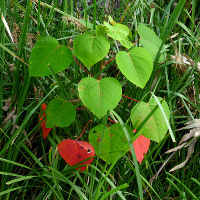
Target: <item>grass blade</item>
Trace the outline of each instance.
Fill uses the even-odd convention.
[[[139,190],[139,194],[140,200],[141,200],[145,199],[143,197],[143,192],[141,180],[140,176],[139,167],[136,156],[135,151],[133,147],[132,140],[131,142],[130,136],[121,118],[116,112],[112,110],[111,112],[117,119],[121,125],[125,135],[130,147],[131,152],[133,159],[133,160],[135,167],[137,181]]]

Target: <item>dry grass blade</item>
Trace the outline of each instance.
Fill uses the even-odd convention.
[[[8,24],[3,15],[3,12],[1,18],[4,25],[11,39],[12,43],[14,43],[14,40],[9,27]]]
[[[188,151],[187,156],[185,161],[178,165],[177,165],[168,172],[172,172],[181,168],[185,166],[186,162],[187,163],[191,156],[194,151],[194,147],[197,140],[197,138],[193,138],[193,140],[191,142],[189,148],[188,146]]]
[[[175,166],[175,167],[170,170],[170,172],[174,171],[181,168],[185,166],[186,162],[187,163],[191,156],[194,151],[194,148],[195,144],[198,139],[199,138],[196,138],[200,136],[200,121],[199,119],[195,119],[191,121],[190,121],[185,124],[186,126],[178,130],[191,129],[190,132],[184,135],[179,142],[179,146],[175,147],[176,148],[171,149],[164,153],[168,153],[175,152],[183,148],[184,147],[188,147],[188,152],[186,158],[186,160],[180,164]],[[188,141],[190,138],[191,140],[188,143]],[[192,138],[194,139],[191,139]]]
[[[173,152],[164,162],[157,172],[150,181],[151,185],[154,179],[157,179],[158,176],[162,170],[172,157],[174,156],[175,152]]]
[[[189,65],[190,66],[195,67],[193,66],[197,65],[197,69],[199,73],[200,71],[200,64],[198,61],[197,63],[188,56],[184,54],[180,54],[173,40],[172,39],[173,37],[168,38],[170,39],[175,50],[175,55],[171,55],[171,59],[177,63],[176,66],[176,68],[183,72],[184,74],[187,69]],[[175,36],[177,36],[176,34]]]
[[[186,123],[185,124],[186,126],[182,128],[178,129],[179,130],[189,129],[194,128],[200,127],[200,119],[195,119]]]
[[[196,63],[194,63],[196,62],[192,60],[189,56],[180,54],[180,53],[175,54],[177,55],[172,55],[171,57],[173,61],[176,61],[179,66],[180,70],[184,72],[185,70],[186,72],[187,66],[187,65],[192,66],[194,67]],[[198,61],[197,63],[197,69],[199,73],[200,71],[200,64]]]
[[[8,111],[11,103],[11,97],[9,97],[5,102],[5,104],[6,105],[2,106],[2,108],[4,111]]]
[[[2,123],[2,127],[4,127],[8,122],[12,117],[13,119],[16,109],[16,107],[14,107],[12,111],[8,113],[6,117]]]
[[[180,145],[165,152],[165,154],[178,151],[179,150],[183,148],[187,143],[186,142]]]
[[[184,135],[179,142],[177,147],[171,149],[165,152],[164,154],[168,153],[172,153],[164,162],[157,172],[152,178],[151,181],[150,179],[151,186],[155,178],[156,180],[158,176],[162,170],[165,166],[175,154],[176,152],[184,147],[188,147],[188,151],[187,156],[185,161],[171,169],[170,172],[174,171],[181,168],[185,166],[186,162],[187,163],[191,156],[194,151],[194,147],[197,140],[200,135],[200,121],[199,119],[195,119],[185,124],[186,126],[178,130],[188,129],[192,129],[190,131],[190,132]],[[145,192],[146,192],[148,188],[148,185],[144,191]],[[194,137],[193,139],[188,142],[189,139],[191,138]],[[196,128],[193,127],[198,127]]]
[[[199,132],[200,130],[200,128],[195,128],[191,130],[190,131],[190,132],[184,135],[181,139],[179,143],[180,144],[188,140],[192,137],[195,137],[195,134]]]

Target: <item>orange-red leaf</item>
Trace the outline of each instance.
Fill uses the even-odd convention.
[[[87,165],[91,164],[93,160],[93,158],[90,159],[84,162],[81,162],[82,161],[89,158],[94,156],[95,155],[95,151],[92,145],[91,146],[88,142],[82,141],[73,140],[69,139],[64,139],[58,146],[58,150],[61,156],[65,161],[65,162],[71,166],[72,166],[79,163],[81,161],[80,165],[86,164]],[[82,166],[82,167],[75,168],[78,169],[80,168],[81,171],[83,171],[88,167],[86,166]]]
[[[45,139],[48,135],[52,128],[46,128],[46,121],[45,116],[46,118],[45,111],[45,110],[47,106],[44,102],[41,107],[42,107],[42,111],[43,111],[42,115],[39,115],[39,121],[42,123],[40,125],[42,129],[43,139]]]
[[[144,153],[145,155],[148,151],[150,144],[150,139],[147,138],[142,135],[140,135],[133,143],[133,145],[136,155],[138,162],[141,163],[144,158]]]

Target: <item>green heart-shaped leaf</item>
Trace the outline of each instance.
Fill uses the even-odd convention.
[[[123,75],[130,81],[136,85],[142,88],[144,88],[144,87],[149,79],[153,69],[153,62],[151,56],[146,49],[145,49],[141,47],[138,47],[131,49],[128,53],[124,51],[121,51],[117,53],[116,57],[116,61],[119,68]]]
[[[61,127],[66,127],[70,125],[75,119],[76,114],[76,110],[72,104],[66,101],[60,97],[58,97],[49,102],[47,109],[45,112],[47,117],[46,118],[46,127],[49,128],[53,128],[54,126]]]
[[[107,35],[113,39],[116,40],[124,40],[129,34],[129,28],[126,26],[122,24],[117,23],[116,22],[113,26],[106,22],[104,22],[104,24],[107,28]]]
[[[142,131],[142,135],[154,141],[159,142],[163,139],[168,129],[168,127],[166,123],[162,113],[159,107],[158,108],[153,114],[150,118],[144,125],[141,131]],[[135,129],[137,129],[148,115],[157,105],[155,99],[151,99],[148,103],[143,102],[139,102],[131,111],[131,121]],[[162,107],[169,121],[170,116],[170,112],[167,104],[165,100],[162,104]],[[157,98],[160,100],[161,100],[161,98]]]
[[[109,164],[111,164],[116,161],[120,158],[125,154],[126,154],[129,149],[129,145],[125,136],[122,128],[120,124],[115,124],[108,128],[103,125],[99,125],[90,130],[89,136],[89,140],[90,144],[94,147],[96,155],[103,159],[103,160]],[[127,130],[128,130],[131,137],[135,136],[134,135],[130,127],[126,125]]]
[[[156,35],[154,31],[149,28],[145,25],[143,24],[139,24],[138,29],[138,33],[140,37],[140,40],[139,40],[143,47],[148,50],[151,55],[153,60],[154,60],[160,47],[162,43],[162,40]],[[164,57],[163,52],[160,56],[159,61],[160,62],[164,62]]]
[[[29,62],[29,70],[30,76],[47,76],[52,74],[48,66],[50,66],[55,73],[57,73],[65,69],[70,65],[73,60],[72,53],[66,46],[60,45],[59,45],[58,41],[54,38],[49,36],[39,39],[36,44],[33,48],[31,54]]]
[[[107,111],[115,108],[119,102],[121,98],[122,93],[122,89],[121,85],[117,79],[111,77],[100,79],[102,80],[97,80],[91,77],[86,77],[88,78],[83,78],[78,85],[79,95],[84,105],[99,118],[104,117],[102,116],[106,115]]]
[[[101,36],[94,36],[90,34],[80,34],[82,35],[78,35],[74,41],[73,46],[76,57],[81,60],[86,67],[89,68],[104,58],[108,53],[110,48],[110,44],[109,40],[105,37]]]

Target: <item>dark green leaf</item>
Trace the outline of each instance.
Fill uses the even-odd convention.
[[[76,111],[73,105],[73,104],[70,103],[66,101],[60,97],[58,97],[49,102],[46,112],[45,112],[47,117],[46,118],[46,127],[49,128],[53,128],[54,126],[61,127],[66,127],[70,125],[75,119],[76,113]]]
[[[61,45],[59,45],[58,41],[54,38],[49,36],[39,39],[36,44],[33,48],[31,54],[29,62],[29,70],[30,76],[46,76],[51,75],[51,71],[50,71],[48,66],[50,65],[50,66],[55,73],[57,73],[65,69],[70,65],[73,60],[72,54],[68,47]]]

